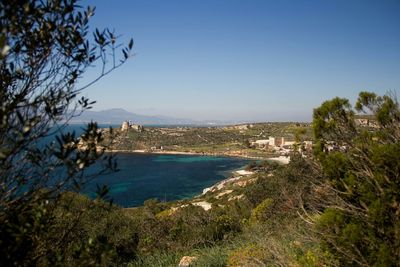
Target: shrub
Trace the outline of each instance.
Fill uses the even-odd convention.
[[[262,202],[255,208],[252,211],[250,218],[250,222],[253,223],[258,223],[263,222],[269,219],[271,219],[271,211],[273,203],[274,202],[273,199],[267,198]]]
[[[232,267],[251,266],[263,266],[266,264],[263,260],[265,256],[265,249],[259,246],[252,244],[249,245],[235,250],[230,253],[229,253],[227,262],[228,266]]]
[[[400,258],[400,238],[399,234],[400,224],[399,216],[400,212],[400,149],[400,111],[397,99],[387,95],[381,97],[369,92],[361,92],[356,105],[356,111],[369,113],[368,119],[372,123],[364,126],[357,126],[354,117],[355,112],[347,100],[337,98],[325,102],[318,108],[314,110],[314,130],[318,145],[315,153],[327,180],[327,187],[333,197],[326,202],[324,211],[317,221],[317,228],[323,241],[323,249],[335,257],[341,266],[399,266]],[[336,148],[336,152],[329,152],[328,146]]]

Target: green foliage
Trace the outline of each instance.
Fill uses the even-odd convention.
[[[352,137],[354,133],[355,129],[354,119],[354,113],[348,100],[337,97],[329,101],[324,102],[319,108],[314,109],[313,118],[313,123],[314,137],[319,141],[323,139],[340,142],[341,141],[345,141]]]
[[[379,96],[373,93],[367,92],[361,92],[355,107],[357,111],[361,111],[365,113],[372,113],[375,117],[375,118],[382,127],[388,126],[393,127],[393,125],[397,123],[400,119],[400,114],[397,99],[389,95]]]
[[[184,254],[181,252],[153,252],[155,253],[140,256],[135,260],[130,262],[125,266],[130,267],[143,267],[164,266],[173,267],[177,266],[180,260]]]
[[[188,206],[172,211],[166,210],[157,214],[151,213],[145,208],[137,211],[137,221],[139,233],[139,249],[144,253],[153,252],[159,250],[181,250],[185,248],[192,248],[204,243],[208,238],[209,235],[206,231],[206,227],[210,219],[209,214],[200,207],[194,206]]]
[[[163,202],[161,202],[157,199],[148,199],[143,203],[144,207],[146,210],[154,215],[159,213],[163,211],[166,207]]]
[[[226,266],[227,258],[227,248],[222,246],[214,245],[216,246],[202,248],[194,251],[193,255],[195,255],[198,259],[195,261],[194,266],[199,266],[222,267]]]
[[[273,204],[273,200],[269,198],[267,198],[256,207],[252,210],[251,216],[250,218],[250,222],[260,222],[265,221],[271,218],[270,213],[271,205]]]
[[[103,141],[103,135],[98,129],[96,123],[90,123],[81,138],[76,137],[74,133],[62,133],[69,119],[90,108],[94,102],[84,97],[78,98],[78,94],[84,89],[123,64],[129,56],[133,43],[122,49],[122,58],[119,62],[116,55],[118,44],[114,33],[108,30],[95,30],[93,42],[90,42],[89,21],[94,12],[94,8],[81,9],[76,0],[50,1],[21,0],[0,2],[0,139],[0,250],[3,256],[2,266],[25,266],[61,264],[63,247],[62,242],[54,242],[52,233],[55,229],[58,218],[57,207],[62,199],[60,194],[66,190],[77,191],[94,176],[86,176],[84,170],[98,160],[104,168],[100,172],[115,171],[116,166],[112,156],[104,154],[104,149],[97,145]],[[87,265],[101,264],[107,256],[101,256],[108,245],[100,238],[90,240],[83,240],[79,249],[75,250],[74,257]],[[77,83],[87,69],[99,62],[102,70],[94,81],[79,88]],[[65,238],[76,233],[71,227]],[[77,222],[71,222],[72,226],[78,224],[80,218],[76,217]],[[110,60],[119,63],[106,64]]]
[[[223,248],[215,257],[199,259],[198,266],[223,266],[227,263],[231,266],[271,265],[286,266],[352,266],[356,265],[371,266],[398,266],[399,258],[399,184],[400,158],[398,106],[396,100],[367,93],[361,93],[357,108],[371,112],[366,118],[372,122],[366,126],[357,124],[358,117],[347,100],[338,98],[324,103],[314,114],[314,129],[317,143],[314,157],[305,158],[295,153],[291,156],[291,162],[285,166],[273,166],[263,163],[252,164],[251,169],[257,171],[257,181],[238,191],[244,193],[245,199],[239,200],[234,204],[209,197],[214,207],[208,212],[192,207],[177,210],[153,208],[158,213],[149,229],[158,229],[154,235],[168,237],[163,240],[156,240],[161,244],[149,246],[147,252],[167,249],[176,254],[175,247],[187,255],[199,255],[194,251],[206,249]],[[189,225],[194,227],[191,233]]]
[[[134,258],[136,254],[137,241],[134,223],[131,218],[126,216],[121,209],[99,200],[93,201],[81,195],[74,193],[64,193],[56,204],[45,200],[39,205],[26,207],[27,211],[21,211],[10,216],[8,223],[2,226],[2,238],[7,234],[7,239],[2,239],[2,246],[9,248],[8,253],[4,255],[10,264],[14,258],[20,257],[19,262],[33,263],[42,266],[54,265],[59,266],[70,266],[83,265],[87,266],[98,265],[109,265]],[[38,247],[45,249],[45,257],[39,254],[37,250],[23,252],[23,248]],[[9,238],[13,234],[15,239]]]
[[[177,266],[183,256],[188,255],[197,257],[197,260],[190,266],[200,266],[221,267],[226,266],[228,248],[224,246],[215,245],[211,247],[204,247],[188,251],[170,252],[155,252],[151,254],[145,255],[140,255],[136,260],[132,261],[127,264],[128,267],[134,267],[136,266],[140,267],[167,266]]]
[[[128,210],[138,228],[138,237],[139,243],[137,259],[131,262],[131,266],[176,266],[182,256],[187,255],[199,257],[194,266],[227,266],[229,256],[233,264],[268,264],[285,265],[302,264],[309,267],[312,263],[320,264],[323,253],[316,248],[318,244],[311,242],[310,226],[298,216],[298,211],[303,212],[302,208],[312,213],[313,198],[314,192],[311,186],[319,176],[312,163],[300,156],[293,155],[291,163],[286,166],[272,164],[265,162],[257,163],[258,179],[244,188],[232,188],[240,192],[245,191],[246,197],[233,201],[227,201],[220,199],[213,199],[213,205],[211,210],[206,211],[197,206],[184,206],[186,202],[180,203],[163,203],[152,200],[146,202],[144,207]],[[293,245],[297,240],[301,240],[301,245]],[[252,246],[258,249],[244,249]],[[305,235],[299,237],[299,233]]]
[[[138,240],[135,221],[120,208],[100,200],[93,201],[84,196],[74,193],[64,193],[60,202],[56,208],[55,214],[56,218],[54,227],[51,229],[54,242],[64,242],[60,245],[62,253],[57,256],[63,259],[63,264],[69,262],[72,266],[81,263],[74,261],[75,253],[81,251],[86,251],[91,259],[96,257],[89,255],[95,253],[105,253],[105,255],[100,254],[103,258],[101,262],[108,265],[133,259],[136,255]],[[87,247],[86,241],[90,245],[88,249],[82,249]],[[102,246],[99,251],[94,246]]]
[[[113,144],[113,149],[129,151],[140,149],[151,151],[151,147],[158,147],[162,146],[164,150],[168,151],[191,152],[218,155],[244,155],[256,157],[270,157],[274,155],[274,151],[259,149],[251,146],[251,142],[260,139],[264,139],[270,136],[280,137],[284,137],[288,140],[294,140],[297,132],[305,133],[303,137],[306,140],[311,140],[312,136],[310,124],[281,123],[275,122],[273,123],[260,123],[249,125],[218,127],[172,127],[170,128],[146,127],[143,132],[129,131],[121,131]]]
[[[131,262],[135,266],[148,266],[156,262],[164,262],[161,266],[169,266],[171,260],[177,255],[195,255],[200,257],[198,264],[208,262],[213,262],[214,266],[224,266],[220,264],[226,260],[226,250],[218,247],[219,245],[232,240],[241,233],[243,226],[243,219],[250,217],[250,209],[247,201],[234,201],[226,202],[223,206],[213,205],[211,210],[206,211],[201,207],[189,204],[179,203],[164,203],[153,200],[145,201],[145,206],[138,208],[126,210],[126,214],[132,218],[134,227],[137,231],[138,249],[137,259]],[[215,256],[208,255],[204,251],[209,249]]]
[[[257,246],[253,244],[250,244],[249,246],[243,247],[231,252],[228,257],[228,261],[227,262],[229,267],[250,266],[257,266],[261,265],[262,266],[266,264],[263,262],[264,254],[265,256],[264,248]]]
[[[280,186],[279,184],[278,177],[277,179],[275,175],[268,178],[267,174],[262,175],[260,174],[256,182],[246,187],[244,193],[247,199],[249,200],[253,207],[257,206],[259,204],[265,199],[270,197],[273,198],[276,196],[275,191],[276,193]]]
[[[250,171],[254,170],[257,166],[257,162],[253,161],[254,162],[250,162],[246,167],[245,170]]]
[[[326,144],[332,140],[345,146],[335,152],[318,154],[318,159],[321,164],[323,173],[328,178],[328,184],[334,197],[326,204],[326,208],[318,220],[317,228],[321,233],[323,248],[343,266],[363,265],[368,266],[397,266],[400,261],[400,237],[398,233],[400,226],[399,219],[400,185],[399,181],[400,165],[400,145],[398,141],[400,136],[400,127],[399,106],[396,99],[387,95],[380,97],[373,93],[361,92],[355,108],[359,111],[369,112],[376,125],[373,129],[366,127],[355,127],[353,112],[347,101],[335,99],[324,103],[321,107],[314,112],[314,124],[317,141],[321,144]],[[341,116],[329,118],[328,114],[336,114],[338,110]]]
[[[285,166],[276,166],[273,168],[266,168],[264,172],[260,172],[258,179],[255,183],[250,185],[246,188],[244,193],[253,206],[254,208],[267,199],[272,199],[274,203],[270,214],[272,217],[281,216],[290,216],[301,204],[307,206],[306,209],[315,206],[315,192],[313,192],[313,185],[319,178],[318,170],[311,161],[305,159],[299,155],[293,153],[290,163]],[[273,221],[277,221],[275,217]]]
[[[209,226],[209,231],[210,231],[214,241],[224,240],[228,239],[241,231],[241,227],[242,227],[241,223],[242,219],[248,217],[246,210],[245,204],[238,202],[229,203],[229,204],[223,208],[216,209],[211,212],[211,222]]]

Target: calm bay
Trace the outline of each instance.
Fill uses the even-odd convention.
[[[94,196],[94,192],[96,188],[96,184],[107,184],[110,189],[108,196],[112,198],[114,203],[123,207],[132,207],[142,205],[145,200],[152,198],[156,198],[161,201],[168,201],[189,198],[202,193],[203,189],[212,185],[226,178],[235,170],[243,168],[250,160],[237,158],[190,155],[175,155],[131,153],[119,153],[117,157],[119,171],[115,173],[99,176],[87,186],[84,192],[90,196]]]
[[[142,205],[144,201],[152,198],[156,198],[161,201],[171,201],[189,198],[202,193],[203,189],[212,185],[230,176],[233,171],[241,169],[248,164],[251,160],[240,158],[213,156],[169,154],[129,153],[117,153],[116,157],[119,171],[98,176],[85,187],[82,192],[91,197],[95,197],[95,193],[98,185],[107,185],[110,190],[107,196],[111,198],[115,204],[124,207],[133,207]],[[67,132],[74,132],[78,137],[83,131],[84,125],[69,125],[62,131]],[[89,168],[89,172],[94,173],[99,167],[95,165]],[[44,142],[54,141],[54,136],[49,138]],[[109,125],[99,125],[105,128]],[[117,129],[118,125],[112,125]]]

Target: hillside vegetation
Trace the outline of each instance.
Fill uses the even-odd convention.
[[[65,192],[54,202],[39,202],[23,212],[30,212],[28,217],[15,217],[19,220],[26,219],[24,226],[31,232],[18,234],[30,237],[29,253],[38,266],[177,266],[183,257],[192,259],[190,266],[400,266],[400,109],[396,99],[389,96],[378,96],[372,93],[362,92],[354,109],[346,99],[336,98],[325,102],[314,111],[312,128],[315,142],[313,151],[292,150],[290,163],[285,165],[259,160],[249,165],[246,172],[241,172],[207,190],[201,195],[191,199],[164,203],[154,199],[147,200],[142,207],[124,209],[100,199],[92,200],[77,193]],[[172,138],[162,141],[165,129],[152,129],[142,132],[127,131],[125,139],[129,142],[168,144],[177,138],[187,147],[205,146],[204,139],[214,144],[247,139],[269,124],[262,124],[246,129],[214,128],[181,129],[183,136],[177,136],[175,131]],[[2,248],[7,247],[6,256],[20,266],[30,266],[30,258],[19,259],[13,258],[18,251],[13,251],[8,239],[2,238]],[[364,118],[374,122],[359,123],[356,111],[370,114]],[[291,128],[304,127],[291,124],[282,124],[280,135]],[[3,228],[18,233],[11,218]],[[104,188],[99,193],[104,200],[108,189]],[[160,137],[152,141],[153,134]]]
[[[88,123],[80,137],[65,131],[68,122],[95,104],[82,94],[84,90],[123,65],[133,54],[133,39],[122,45],[120,35],[113,30],[92,28],[89,23],[95,11],[93,7],[84,7],[79,0],[20,1],[0,1],[0,240],[1,266],[177,266],[182,259],[186,259],[184,266],[400,266],[400,107],[396,96],[361,92],[354,107],[345,99],[337,97],[324,103],[314,110],[312,125],[296,123],[272,123],[206,128],[140,128],[114,132],[98,128],[95,122]],[[246,172],[241,172],[207,190],[200,196],[182,201],[166,202],[150,199],[141,207],[124,209],[113,204],[106,186],[98,187],[95,200],[81,195],[83,187],[101,174],[118,171],[112,150],[128,151],[141,150],[150,152],[169,151],[256,157],[258,161],[249,165]],[[282,165],[260,160],[281,153],[290,154],[290,164]],[[95,174],[87,168],[97,163],[100,167]],[[100,71],[85,78],[85,72],[91,69]]]
[[[284,138],[292,141],[296,139],[300,132],[302,140],[312,140],[312,131],[310,123],[258,123],[256,124],[246,124],[233,126],[219,127],[173,127],[169,128],[151,127],[144,127],[144,131],[138,131],[130,129],[126,131],[117,130],[117,136],[112,145],[111,150],[125,151],[142,150],[151,152],[158,151],[170,151],[225,155],[259,157],[269,157],[277,154],[274,149],[260,148],[251,143],[257,140],[268,139],[269,137]]]
[[[292,152],[290,164],[282,165],[265,161],[259,161],[248,166],[248,172],[235,176],[192,199],[172,202],[163,202],[153,199],[146,201],[142,207],[123,209],[99,200],[93,201],[79,195],[65,194],[64,200],[66,204],[57,206],[60,214],[57,218],[57,224],[48,231],[53,240],[62,240],[62,229],[67,229],[75,216],[80,216],[79,224],[72,228],[75,234],[70,235],[61,253],[65,265],[138,266],[177,266],[183,256],[193,256],[191,266],[399,266],[400,258],[399,218],[400,214],[399,184],[400,162],[399,128],[400,114],[398,103],[391,97],[380,97],[370,93],[361,93],[356,107],[358,111],[372,112],[376,118],[374,127],[356,125],[355,112],[346,99],[337,98],[325,102],[314,111],[313,128],[316,144],[312,154]],[[44,258],[40,262],[47,266],[52,263]],[[76,251],[88,251],[84,255]]]

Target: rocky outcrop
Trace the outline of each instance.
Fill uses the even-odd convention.
[[[197,259],[197,257],[189,256],[184,256],[180,261],[178,267],[187,267],[192,266]]]

